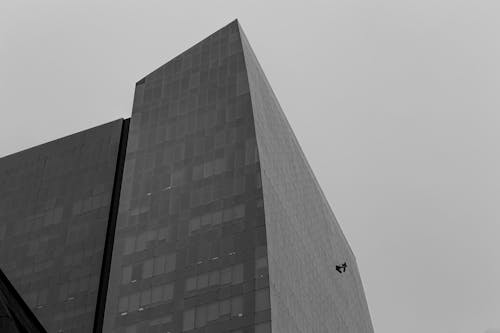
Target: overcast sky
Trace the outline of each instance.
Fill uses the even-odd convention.
[[[234,19],[238,18],[357,257],[375,330],[382,333],[483,333],[500,325],[500,1],[374,0],[282,1],[50,1],[3,1],[0,6],[0,157],[8,154],[131,114],[134,83],[142,77]]]

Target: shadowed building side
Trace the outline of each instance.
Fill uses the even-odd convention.
[[[0,267],[26,303],[48,332],[92,332],[107,229],[123,121],[116,120],[0,159]]]

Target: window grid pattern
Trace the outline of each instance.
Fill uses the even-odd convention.
[[[7,277],[48,332],[88,332],[92,330],[103,254],[122,128],[124,120],[118,120],[8,156],[0,158],[0,263]]]
[[[149,332],[151,322],[165,314],[172,314],[172,321],[162,327],[165,331],[180,332],[183,326],[183,312],[195,309],[194,325],[219,332],[232,332],[240,327],[246,333],[254,327],[255,290],[268,286],[268,274],[260,278],[255,277],[255,247],[266,245],[262,199],[260,169],[246,68],[237,22],[229,25],[150,74],[136,85],[112,262],[110,279],[122,282],[109,287],[103,331],[123,331]],[[157,283],[168,283],[174,286],[172,300],[144,310],[129,312],[130,296],[134,295],[133,308],[141,307],[141,299],[137,304],[138,295]],[[208,309],[205,305],[240,298],[247,312],[242,316],[219,316],[217,320],[209,320]],[[177,255],[173,271],[159,273],[163,269],[155,263],[155,258],[173,253]],[[268,313],[258,318],[259,322],[269,320]],[[166,236],[160,238],[161,229]],[[207,312],[205,321],[203,311]]]

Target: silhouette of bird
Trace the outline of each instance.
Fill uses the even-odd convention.
[[[336,265],[336,270],[341,274],[346,271],[347,265],[345,261],[343,264],[339,266],[340,265]]]

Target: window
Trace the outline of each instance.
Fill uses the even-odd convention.
[[[137,240],[136,251],[142,251],[146,249],[146,244],[148,239],[147,234],[148,233],[143,233],[139,235]]]
[[[240,264],[232,267],[232,284],[238,284],[243,282],[243,266],[244,265]]]
[[[201,274],[203,275],[199,275],[197,279],[197,289],[202,289],[208,287],[208,279],[209,275],[207,274]]]
[[[159,275],[164,273],[165,263],[165,256],[162,256],[154,258],[154,275]]]
[[[204,167],[203,164],[201,164],[193,167],[193,180],[198,180],[202,178],[203,178],[203,171]]]
[[[164,324],[168,324],[168,323],[172,322],[173,318],[173,316],[171,315],[167,315],[160,318],[156,319],[150,321],[150,326],[155,326]]]
[[[207,306],[205,305],[196,308],[196,316],[195,325],[197,328],[205,326],[207,322]]]
[[[144,279],[152,277],[153,273],[153,259],[148,259],[150,260],[145,261],[143,266],[143,270],[142,277]]]
[[[221,316],[230,314],[231,312],[231,301],[229,300],[224,300],[220,302],[220,312]]]
[[[215,161],[215,168],[214,173],[216,174],[220,174],[224,172],[225,170],[225,160],[224,158],[220,158],[216,160]]]
[[[181,170],[175,171],[171,176],[171,182],[172,186],[177,186],[182,185],[183,181],[184,171],[182,168]]]
[[[236,176],[234,180],[234,195],[236,195],[244,193],[245,189],[245,176]]]
[[[218,211],[213,214],[213,224],[216,225],[220,224],[222,221],[222,211]]]
[[[267,257],[264,257],[256,259],[256,270],[262,269],[263,268],[267,268],[268,264],[267,259]]]
[[[243,301],[241,296],[237,297],[235,297],[231,299],[231,315],[234,316],[241,317],[243,314]]]
[[[227,268],[221,271],[221,284],[227,284],[231,282],[231,276],[232,270],[231,268]]]
[[[256,258],[255,267],[255,277],[258,278],[265,277],[263,276],[267,275],[267,270],[268,264],[267,257],[262,257],[257,259]]]
[[[169,241],[170,239],[170,229],[169,227],[165,227],[158,230],[158,240],[163,241],[161,240]]]
[[[161,302],[163,299],[163,286],[156,286],[152,288],[152,303],[154,303]]]
[[[232,216],[233,210],[230,208],[223,210],[223,222],[227,222],[231,220],[232,220],[233,216],[233,214]]]
[[[140,294],[138,293],[134,293],[136,294],[132,294],[129,298],[128,311],[131,312],[138,310],[139,304],[139,300]]]
[[[256,325],[255,328],[255,333],[271,333],[271,323],[267,322],[269,323],[264,323]]]
[[[243,316],[243,298],[240,296],[234,298],[199,306],[195,308],[184,312],[184,320],[183,331],[193,329],[194,327],[199,328],[205,326],[208,322],[216,320],[222,316],[231,314],[232,316],[239,317]]]
[[[125,329],[125,333],[135,333],[137,332],[137,328],[136,325],[131,325],[133,326],[129,326]]]
[[[186,281],[186,291],[191,291],[196,289],[196,277],[189,277]]]
[[[130,283],[132,275],[132,267],[133,266],[129,265],[122,268],[122,284],[126,284]]]
[[[235,206],[233,212],[234,218],[243,218],[245,214],[245,206],[242,204]]]
[[[133,253],[135,248],[135,237],[133,236],[131,237],[129,237],[125,238],[124,243],[124,247],[123,254],[126,255]]]
[[[183,331],[186,331],[194,329],[195,317],[195,310],[193,309],[186,311],[183,314]]]
[[[128,296],[122,296],[124,297],[120,297],[118,307],[118,312],[121,313],[127,311],[128,307]]]
[[[214,163],[211,161],[209,161],[204,164],[204,178],[205,178],[209,177],[213,175],[213,169]]]
[[[211,272],[209,276],[209,286],[214,286],[219,284],[220,279],[220,275],[219,271],[213,271],[215,272]]]
[[[201,226],[210,226],[212,223],[212,214],[206,214],[202,216],[201,221]]]
[[[208,307],[207,320],[210,321],[216,320],[219,316],[219,302],[215,302],[208,305]]]
[[[269,290],[268,288],[266,289],[262,289],[257,291],[255,295],[255,312],[257,312],[265,310],[270,308],[270,299]]]
[[[175,270],[176,262],[176,254],[174,253],[175,254],[171,254],[166,257],[165,266],[165,271],[166,273],[171,272]]]
[[[196,218],[192,218],[189,222],[189,233],[191,233],[195,231],[200,229],[200,217],[194,217]]]
[[[141,293],[141,303],[140,301],[141,306],[146,306],[150,304],[151,302],[151,289],[147,289]]]
[[[173,294],[174,288],[173,284],[168,284],[163,287],[163,300],[165,301],[169,301],[173,299]]]
[[[186,281],[186,291],[192,291],[209,287],[216,286],[222,284],[230,284],[228,283],[237,284],[242,283],[244,279],[244,268],[243,264],[233,266],[229,267],[223,269],[201,274],[196,276],[187,278]]]

